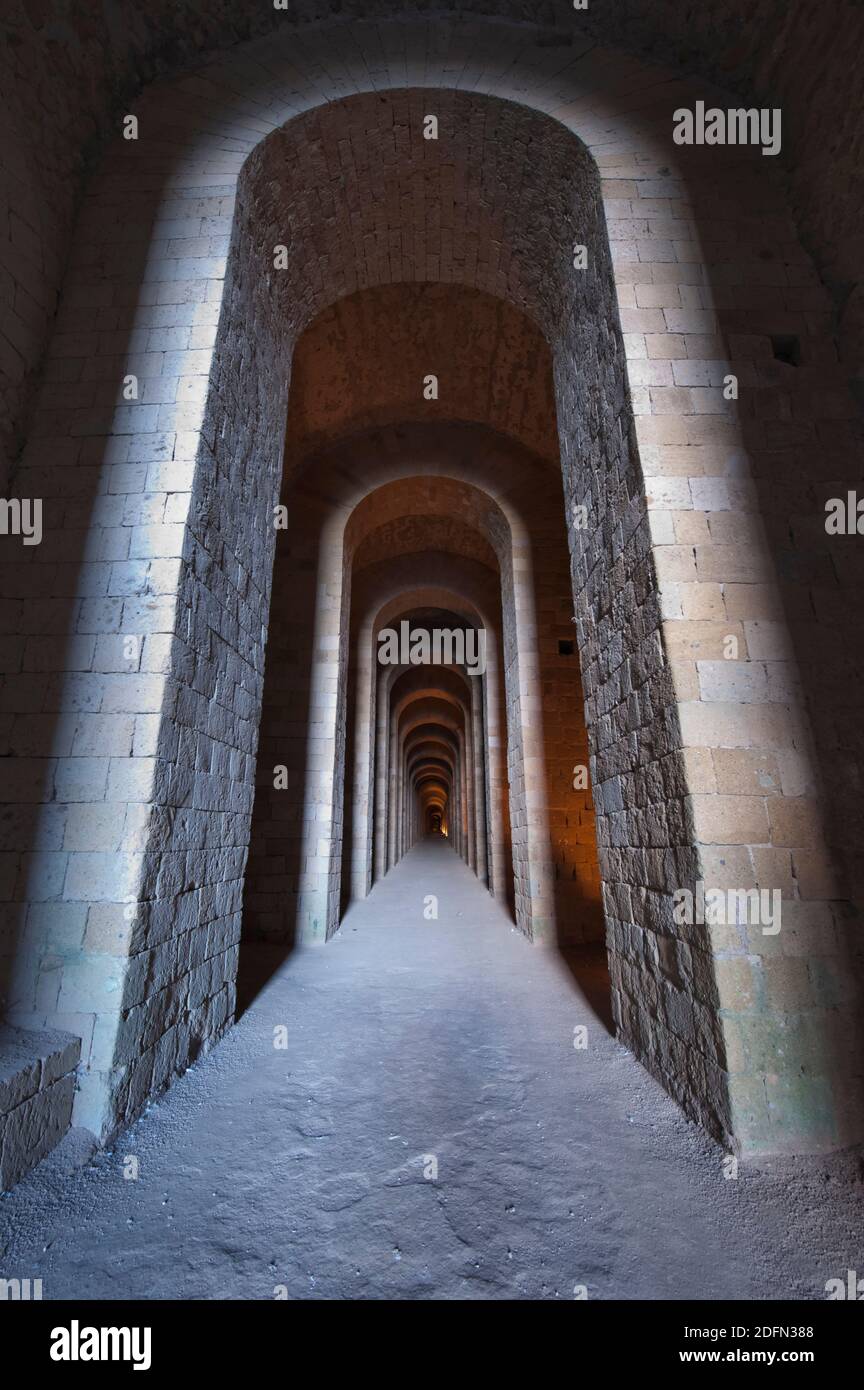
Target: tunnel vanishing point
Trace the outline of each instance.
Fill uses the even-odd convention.
[[[281,970],[311,945],[333,953],[344,919],[402,864],[406,911],[435,930],[436,901],[415,848],[452,849],[530,949],[604,961],[613,1033],[697,1126],[741,1158],[843,1151],[863,1141],[861,575],[854,492],[860,484],[860,290],[850,290],[861,173],[830,179],[813,162],[813,124],[854,144],[854,108],[839,70],[806,121],[801,56],[826,42],[827,7],[786,5],[779,59],[766,61],[767,28],[734,58],[734,5],[701,5],[688,35],[669,5],[440,4],[149,4],[146,24],[121,0],[116,32],[49,0],[19,7],[21,29],[6,49],[0,427],[3,456],[0,927],[0,1190],[16,1184],[76,1126],[108,1145],[229,1032],[264,960]],[[759,142],[682,142],[676,111],[783,108],[782,151],[767,159]],[[826,509],[852,494],[852,526],[826,528]],[[450,634],[443,659],[422,658],[439,632]],[[420,633],[416,651],[383,638]]]

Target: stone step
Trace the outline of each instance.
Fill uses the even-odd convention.
[[[4,1025],[0,1027],[0,1192],[10,1189],[57,1145],[69,1129],[81,1046],[80,1039],[59,1030],[30,1030]]]

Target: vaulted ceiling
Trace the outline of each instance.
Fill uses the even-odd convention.
[[[34,276],[18,342],[0,338],[0,370],[17,379],[15,390],[4,394],[6,419],[0,420],[0,434],[13,457],[19,444],[28,380],[38,362],[56,304],[77,202],[85,179],[121,115],[147,81],[195,67],[210,55],[281,26],[353,21],[378,17],[502,19],[532,28],[528,41],[563,46],[589,39],[642,55],[671,72],[700,76],[760,105],[781,105],[784,115],[784,156],[798,228],[835,298],[843,356],[853,372],[864,354],[864,287],[859,283],[864,237],[860,219],[864,200],[864,108],[860,56],[864,48],[864,7],[854,0],[626,0],[590,0],[588,11],[575,11],[562,0],[430,0],[292,0],[287,11],[258,0],[87,0],[7,0],[0,24],[0,85],[5,108],[0,156],[0,303],[12,289],[5,262],[16,255],[39,255],[41,279]],[[34,225],[38,232],[38,252],[32,251]]]

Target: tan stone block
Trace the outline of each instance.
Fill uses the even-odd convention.
[[[739,428],[737,422],[733,423],[717,416],[690,416],[681,418],[684,425],[686,442],[691,445],[701,445],[707,443],[724,444],[733,449],[739,442]]]
[[[650,444],[685,445],[689,442],[688,435],[688,421],[693,417],[669,416],[652,416],[637,417],[635,424],[637,439],[641,447],[643,443]]]
[[[782,953],[783,915],[783,901],[776,904],[779,911],[779,920],[774,910],[776,900],[772,897],[769,901],[770,910],[772,914],[772,921],[768,931],[763,930],[767,923],[755,922],[748,922],[741,927],[748,953],[755,956],[769,956]],[[773,931],[778,919],[780,923],[780,931]]]
[[[636,288],[636,301],[639,307],[650,308],[681,307],[681,296],[679,287],[675,285],[651,285],[638,284]]]
[[[672,363],[661,359],[649,359],[645,355],[641,358],[628,359],[627,371],[632,386],[673,386]]]
[[[696,548],[696,563],[699,580],[714,580],[724,583],[765,583],[773,580],[774,570],[768,549],[736,544],[714,544]]]
[[[106,903],[97,903],[90,906],[84,940],[84,947],[87,952],[104,953],[124,957],[128,954],[129,946],[134,930],[134,924],[124,916],[124,906],[120,904]]]
[[[662,454],[663,468],[657,466],[651,471],[685,473],[694,481],[703,478],[724,477],[728,470],[729,450],[721,445],[708,442],[681,447],[668,445],[658,449]],[[695,496],[699,491],[698,485],[691,485],[691,495]],[[697,510],[707,510],[700,505]]]
[[[746,949],[745,928],[733,922],[728,923],[712,923],[703,928],[707,933],[713,953],[732,952],[738,952]],[[713,884],[709,886],[722,886]]]
[[[700,696],[698,673],[695,662],[684,660],[678,655],[670,654],[669,663],[674,691],[676,700],[683,702],[697,700]]]
[[[754,972],[754,965],[746,956],[715,960],[715,977],[721,1009],[727,1009],[738,1014],[751,1012],[758,1006],[761,995],[761,981]]]
[[[692,546],[710,544],[710,535],[706,516],[704,512],[676,510],[672,512],[672,516],[676,539],[679,544]]]
[[[646,334],[646,346],[649,358],[669,359],[684,358],[688,356],[682,335],[665,333],[657,334]]]
[[[818,775],[812,760],[807,754],[796,750],[780,750],[776,755],[782,790],[784,796],[793,798],[815,793],[818,787]]]
[[[769,810],[772,844],[776,846],[814,848],[822,844],[824,837],[824,812],[819,802],[813,797],[802,797],[796,798],[783,797],[772,800]]]
[[[644,482],[647,507],[654,510],[686,511],[692,508],[688,478],[659,474],[646,476]]]
[[[776,756],[768,752],[748,749],[717,749],[712,753],[718,792],[725,794],[763,795],[780,795],[780,777]]]
[[[672,513],[654,508],[649,506],[649,523],[651,535],[652,545],[659,546],[675,545],[677,541]]]
[[[764,967],[765,973],[765,987],[768,1006],[778,1011],[787,1012],[797,1011],[811,1006],[813,1002],[807,963],[806,959],[781,956],[777,955],[766,959]]]
[[[730,636],[738,640],[739,654],[743,654],[744,643],[743,630],[739,624],[704,620],[679,621],[663,624],[664,640],[671,655],[700,660],[722,660],[724,656],[724,645]]]
[[[659,443],[641,442],[640,449],[642,461],[645,471],[657,476],[661,475],[671,477],[691,477],[699,472],[700,451],[693,449]]]
[[[728,621],[722,587],[716,584],[700,583],[681,585],[681,601],[683,616],[689,621],[706,621],[723,623],[728,631]]]
[[[667,545],[654,550],[654,563],[658,581],[661,585],[666,582],[695,581],[697,577],[693,547]]]
[[[769,891],[778,890],[784,899],[792,899],[796,890],[796,885],[792,869],[792,858],[790,850],[759,847],[754,847],[750,850],[758,886]]]
[[[685,334],[685,345],[688,357],[695,360],[715,360],[723,357],[726,351],[726,345],[720,337],[711,335]]]
[[[687,788],[693,793],[713,793],[717,791],[712,753],[708,749],[694,748],[686,748],[681,751],[681,756],[684,766]]]
[[[712,512],[709,517],[709,529],[712,544],[729,545],[748,549],[757,549],[760,553],[768,548],[762,518],[756,513],[737,510],[728,510],[721,512]]]
[[[649,389],[651,413],[655,415],[689,415],[693,413],[694,406],[691,391],[685,388],[675,387],[653,387]],[[655,336],[650,333],[646,333],[646,343]],[[651,353],[651,349],[649,344],[649,357],[657,355]]]
[[[697,840],[705,843],[737,845],[765,843],[768,833],[768,819],[764,801],[753,797],[695,794],[690,799]]]
[[[840,954],[840,945],[831,906],[828,901],[796,901],[783,902],[782,929],[779,935],[783,954],[791,956],[821,957],[834,956]]]
[[[732,845],[715,846],[702,844],[698,847],[703,880],[708,886],[722,888],[744,888],[755,886],[755,877],[749,850],[745,847]]]
[[[737,1020],[726,1017],[722,1021],[726,1060],[726,1065],[729,1072],[734,1074],[746,1071],[748,1063],[741,1030]]]
[[[779,621],[763,620],[745,621],[744,626],[749,656],[755,660],[778,661],[795,661],[795,651],[787,624]]]
[[[638,186],[637,181],[617,178],[603,178],[600,187],[601,197],[605,204],[609,200],[626,200],[638,198]]]
[[[666,580],[660,590],[660,616],[665,621],[672,621],[680,619],[684,616],[682,609],[682,592],[689,586],[677,583]]]
[[[724,599],[728,617],[743,620],[763,620],[784,621],[785,615],[782,600],[777,584],[725,583],[724,588]]]
[[[705,701],[725,703],[735,702],[744,704],[769,703],[769,693],[765,670],[762,664],[739,659],[742,644],[739,639],[734,648],[734,659],[700,660],[698,664],[701,698]]]
[[[791,719],[785,707],[767,704],[732,704],[721,702],[702,703],[693,701],[681,704],[678,709],[683,741],[687,746],[778,749],[791,746],[793,741]]]
[[[793,848],[792,856],[794,873],[798,882],[799,893],[802,899],[828,900],[844,896],[845,891],[842,876],[825,848],[820,847],[811,849]]]

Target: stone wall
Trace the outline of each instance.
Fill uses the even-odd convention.
[[[610,53],[579,60],[507,27],[458,28],[430,52],[426,27],[400,24],[383,50],[378,29],[353,28],[350,55],[325,33],[303,50],[271,41],[186,82],[152,90],[139,107],[144,139],[117,143],[88,189],[38,412],[15,487],[46,502],[46,534],[41,547],[3,546],[10,629],[4,731],[10,756],[4,960],[17,959],[10,1015],[25,1026],[64,1025],[85,1041],[81,1114],[105,1133],[128,1117],[228,1023],[251,801],[288,371],[295,337],[322,308],[361,287],[405,279],[463,280],[532,316],[553,348],[566,503],[585,501],[591,527],[571,536],[574,586],[619,1021],[624,1037],[704,1125],[747,1148],[810,1147],[849,1141],[860,1122],[860,945],[847,926],[861,893],[856,788],[863,749],[847,691],[858,686],[853,601],[858,561],[824,535],[824,500],[856,480],[858,435],[834,356],[829,304],[787,218],[782,189],[757,151],[680,150],[671,143],[671,109],[711,93]],[[776,885],[785,864],[786,936],[674,929],[669,898],[674,888],[727,871],[737,887]],[[370,83],[382,88],[422,80],[481,89],[351,97],[292,120],[299,109]],[[718,621],[739,642],[736,659],[717,658]],[[430,103],[442,122],[436,149],[420,133]],[[144,393],[130,406],[120,394],[124,372],[136,372]],[[717,384],[732,369],[741,397],[731,410]],[[588,273],[573,272],[572,245],[589,248]],[[276,243],[292,248],[287,272],[272,269]],[[820,771],[838,782],[831,808],[818,788]],[[776,772],[728,755],[772,754]]]

